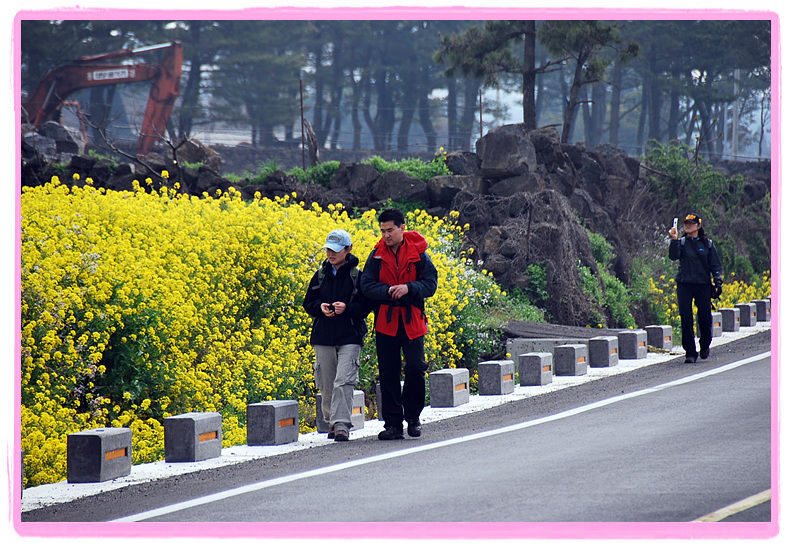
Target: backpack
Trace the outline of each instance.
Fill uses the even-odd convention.
[[[421,279],[423,270],[425,266],[426,258],[426,253],[420,253],[420,260],[415,264],[416,272],[416,280]],[[374,276],[376,282],[378,282],[381,268],[381,258],[373,258],[371,263]],[[375,249],[372,251],[375,252]]]
[[[353,287],[352,294],[352,298],[357,294],[359,287],[359,268],[355,266],[350,269],[350,274],[352,281]],[[318,271],[318,282],[316,286],[312,287],[315,290],[320,289],[325,276],[324,267],[325,266],[321,266]]]
[[[712,248],[713,244],[712,240],[710,238],[706,238],[707,240],[707,245],[709,249]],[[680,242],[681,246],[684,246],[685,245],[686,237],[684,236],[680,238]]]

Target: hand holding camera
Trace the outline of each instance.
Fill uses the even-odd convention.
[[[322,312],[328,317],[342,314],[346,308],[346,303],[337,301],[331,304],[327,303],[322,303],[321,308]]]
[[[678,230],[677,232],[678,219],[674,218],[672,227],[669,231],[669,234],[672,239],[675,240],[678,238]]]

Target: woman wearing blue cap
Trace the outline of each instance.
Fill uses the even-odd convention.
[[[678,307],[680,312],[682,344],[686,354],[685,363],[696,363],[698,356],[703,359],[708,358],[712,334],[711,298],[720,298],[722,285],[722,267],[714,243],[705,235],[700,215],[692,212],[685,217],[683,224],[684,235],[679,238],[677,228],[673,227],[669,232],[671,239],[669,250],[669,259],[680,262],[676,278]],[[692,302],[696,304],[700,349],[698,354],[696,347]]]
[[[324,419],[329,425],[329,438],[338,441],[347,441],[349,437],[354,389],[358,381],[360,351],[367,333],[366,317],[373,308],[358,288],[359,260],[352,252],[352,239],[346,230],[333,230],[327,237],[323,248],[326,252],[326,258],[311,279],[303,304],[304,308],[314,319],[310,340],[316,354],[315,369],[316,384],[321,393],[322,402],[320,406]]]

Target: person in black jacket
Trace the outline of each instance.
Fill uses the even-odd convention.
[[[703,359],[708,358],[712,334],[711,298],[717,298],[721,295],[722,281],[722,267],[714,244],[706,235],[701,225],[702,219],[697,213],[690,213],[685,217],[683,225],[684,233],[679,239],[677,229],[673,227],[669,232],[671,239],[669,249],[669,259],[680,262],[676,278],[678,303],[681,319],[682,345],[686,354],[685,363],[696,363],[698,356]],[[694,327],[692,301],[696,303],[700,350],[697,353]]]
[[[358,288],[358,269],[359,259],[351,253],[352,243],[350,235],[344,230],[334,230],[327,236],[325,245],[326,259],[312,277],[303,302],[303,307],[314,319],[310,339],[316,355],[314,368],[316,384],[322,395],[322,413],[329,426],[329,438],[338,441],[347,441],[349,437],[354,389],[358,381],[359,369],[359,356],[367,330],[366,317],[373,308]]]

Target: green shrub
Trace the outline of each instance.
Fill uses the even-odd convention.
[[[394,170],[399,170],[413,177],[426,181],[426,182],[433,177],[452,174],[446,164],[446,159],[442,149],[442,153],[428,163],[418,158],[413,158],[403,159],[399,161],[389,162],[380,157],[375,156],[362,162],[372,165],[381,173]]]
[[[296,167],[286,172],[289,175],[293,175],[297,177],[301,183],[310,183],[319,184],[325,186],[329,186],[329,182],[340,167],[340,161],[327,161],[307,168],[307,171],[300,167]]]
[[[524,272],[529,278],[528,285],[520,295],[536,300],[539,303],[545,302],[549,297],[547,286],[546,272],[544,264],[530,264]]]

